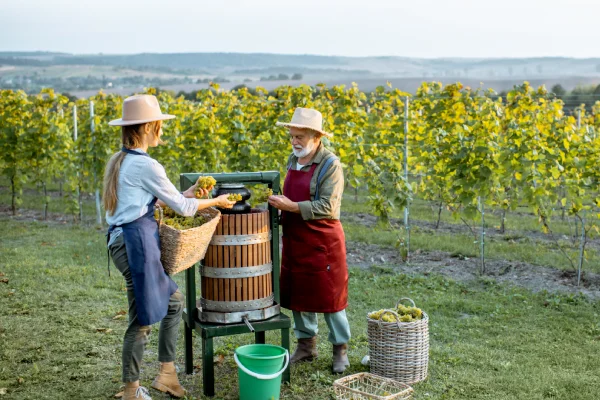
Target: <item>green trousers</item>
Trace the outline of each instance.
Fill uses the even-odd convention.
[[[133,283],[129,267],[123,235],[121,234],[109,247],[110,254],[116,267],[125,277],[129,307],[128,311],[129,317],[129,324],[124,336],[124,341],[122,351],[122,382],[134,382],[139,380],[140,367],[144,351],[149,339],[152,326],[142,326],[138,323]],[[184,305],[184,295],[178,290],[170,296],[167,315],[160,322],[158,342],[158,361],[163,362],[174,362],[176,353],[176,345],[179,332],[179,326]]]
[[[334,313],[324,313],[323,315],[329,329],[328,341],[337,346],[349,342],[351,336],[350,327],[347,318],[345,310]],[[297,339],[303,339],[310,338],[317,335],[318,331],[317,313],[293,311],[294,327],[295,335]]]

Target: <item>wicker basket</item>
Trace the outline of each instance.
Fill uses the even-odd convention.
[[[209,208],[198,211],[197,215],[203,215],[208,221],[200,226],[181,231],[162,223],[162,209],[158,207],[160,215],[159,222],[159,226],[161,257],[161,261],[167,274],[172,275],[189,268],[196,263],[204,258],[207,249],[217,225],[220,221],[221,213],[214,208]]]
[[[334,388],[337,400],[407,400],[412,398],[413,389],[408,385],[391,379],[385,378],[368,373],[357,373],[334,381]]]
[[[387,310],[381,315],[379,320],[372,319],[367,316],[368,326],[368,339],[370,362],[370,370],[374,374],[393,379],[408,384],[412,384],[424,380],[427,376],[429,351],[428,316],[424,311],[421,320],[410,322],[400,322],[398,314],[391,310]],[[382,322],[383,315],[390,313],[396,317],[396,322]],[[409,300],[414,308],[415,304],[411,299],[403,298],[398,301],[396,307],[404,300]]]

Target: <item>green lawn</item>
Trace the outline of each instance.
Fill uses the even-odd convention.
[[[366,271],[351,268],[349,317],[353,335],[350,346],[351,373],[367,371],[359,362],[367,352],[366,315],[368,311],[392,306],[399,297],[409,296],[430,315],[430,378],[425,382],[415,385],[415,399],[597,399],[600,386],[600,302],[593,303],[581,297],[531,293],[525,290],[496,285],[487,280],[468,285],[446,280],[438,276],[411,276],[389,273],[384,269]],[[0,399],[108,399],[120,389],[120,349],[127,318],[120,313],[127,308],[123,280],[113,267],[111,278],[107,276],[104,232],[87,227],[37,222],[24,223],[1,217],[0,248],[0,272],[8,282],[0,284]],[[321,319],[319,350],[321,355],[315,363],[292,367],[292,385],[283,387],[282,399],[332,399],[331,348],[327,341],[327,327]],[[215,353],[225,357],[215,368],[217,399],[237,399],[237,374],[232,355],[237,346],[252,342],[251,334],[215,339]],[[145,360],[142,383],[148,386],[157,370],[157,331],[155,327]],[[181,379],[190,392],[189,399],[202,399],[201,374],[187,376],[181,372]],[[177,361],[183,371],[183,340],[182,335]],[[196,364],[200,364],[200,340],[195,340]],[[280,343],[275,333],[267,335],[267,342]],[[164,395],[153,392],[153,399],[167,399]],[[175,280],[183,287],[181,273]]]
[[[533,215],[529,207],[520,207],[516,210],[507,212],[505,219],[505,227],[506,231],[541,232],[541,225],[537,216]],[[415,197],[410,206],[410,219],[435,223],[438,217],[438,204]],[[562,220],[561,209],[556,209],[551,217],[550,226],[554,233],[563,235],[571,235],[575,233],[575,220],[566,216]],[[351,191],[345,191],[343,200],[342,211],[356,213],[361,212],[372,213],[367,203],[367,197],[359,195],[356,202]],[[487,229],[500,229],[502,213],[500,209],[485,208],[485,222]],[[443,207],[440,219],[441,223],[459,226],[468,234],[469,230],[463,222]],[[481,225],[481,218],[479,214],[474,220],[466,220],[472,228],[479,229]],[[404,210],[396,207],[391,214],[391,218],[404,219]]]

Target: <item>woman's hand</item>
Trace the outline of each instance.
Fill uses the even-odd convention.
[[[213,188],[212,186],[206,189],[198,188],[198,183],[196,183],[185,191],[186,192],[183,192],[184,197],[189,198],[203,198],[207,196],[211,192]],[[197,191],[198,192],[198,196],[196,196]]]
[[[232,201],[228,199],[229,194],[224,194],[215,198],[216,202],[216,206],[220,208],[224,208],[228,209],[232,208],[236,201]]]

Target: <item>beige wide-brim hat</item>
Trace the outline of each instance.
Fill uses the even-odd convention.
[[[283,122],[276,122],[276,126],[289,127],[293,127],[301,129],[309,129],[321,134],[329,138],[333,137],[333,134],[322,130],[322,114],[318,111],[313,109],[297,107],[294,112],[291,122],[287,123]]]
[[[152,95],[135,95],[125,99],[123,103],[122,118],[110,121],[108,125],[115,126],[123,126],[134,125],[156,121],[173,119],[176,116],[167,114],[162,114],[157,98]]]

